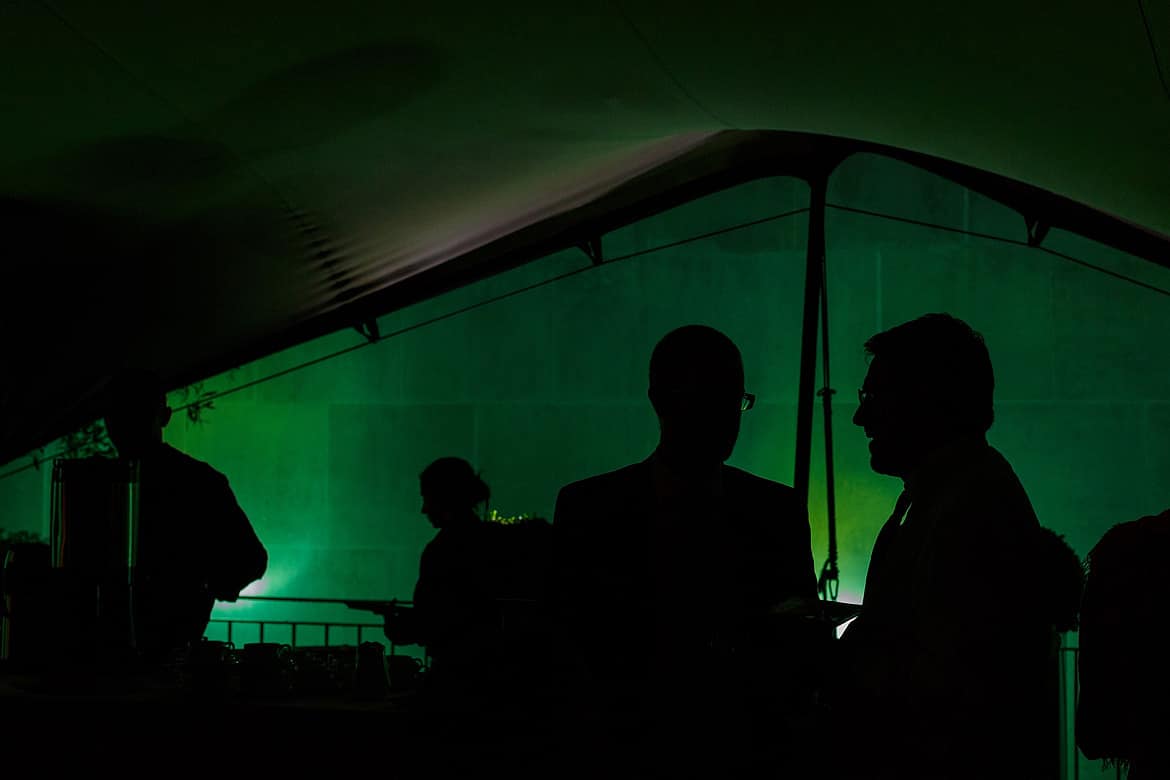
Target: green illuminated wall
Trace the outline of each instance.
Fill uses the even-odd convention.
[[[795,307],[803,277],[805,218],[796,216],[663,252],[619,261],[400,336],[222,399],[200,425],[176,421],[168,440],[225,471],[273,554],[266,592],[294,596],[411,597],[419,554],[434,532],[420,513],[417,473],[434,458],[454,453],[478,465],[493,491],[493,506],[506,513],[528,512],[550,518],[557,491],[564,483],[645,458],[655,446],[657,427],[646,397],[647,360],[656,340],[669,329],[689,321],[707,322],[728,331],[748,356],[747,381],[760,398],[737,449],[738,464],[790,482],[800,311]],[[771,179],[606,236],[605,254],[612,258],[683,237],[802,207],[808,192],[800,182]],[[519,270],[379,320],[382,333],[590,264],[580,251],[555,255]],[[210,380],[212,390],[233,386],[363,341],[351,330]]]
[[[448,454],[466,457],[483,470],[498,510],[550,515],[558,488],[566,482],[644,458],[655,444],[656,426],[645,395],[646,363],[656,339],[676,325],[702,321],[726,331],[744,351],[748,387],[760,400],[746,418],[732,464],[791,483],[806,219],[799,215],[623,260],[420,329],[222,398],[198,425],[177,416],[167,440],[225,472],[271,553],[270,573],[254,591],[280,596],[410,597],[421,549],[433,532],[419,513],[417,474],[431,459]],[[860,344],[872,333],[929,311],[951,311],[985,333],[997,373],[997,421],[989,438],[1014,463],[1043,523],[1065,534],[1082,556],[1111,524],[1170,507],[1170,371],[1167,367],[1170,299],[1038,251],[830,208],[827,224],[841,569],[843,599],[859,599],[869,550],[900,486],[868,471],[864,436],[850,423],[865,365]],[[959,188],[889,161],[860,157],[845,163],[832,181],[829,202],[1020,239],[1025,233],[1021,218]],[[808,192],[800,181],[772,179],[746,185],[649,219],[605,237],[606,257],[617,257],[803,206]],[[383,318],[379,328],[386,333],[590,263],[573,250]],[[207,380],[206,389],[224,390],[363,341],[348,330]],[[48,513],[45,470],[0,482],[6,527],[44,527]],[[1061,251],[1168,288],[1170,273],[1056,232],[1046,242]],[[810,507],[816,563],[825,558],[824,466],[818,403]],[[223,606],[217,615],[256,614],[257,607]]]

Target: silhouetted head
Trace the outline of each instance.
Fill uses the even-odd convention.
[[[710,327],[699,325],[688,325],[672,331],[662,338],[653,351],[650,363],[648,396],[658,416],[660,427],[659,453],[675,467],[685,471],[701,470],[719,466],[730,457],[740,431],[740,419],[744,404],[744,369],[739,349],[726,335]]]
[[[153,447],[162,442],[162,430],[170,420],[172,410],[167,406],[165,392],[159,377],[151,371],[135,370],[123,372],[114,378],[105,393],[105,424],[111,440],[121,457],[140,457]]]
[[[454,457],[445,457],[432,462],[420,475],[420,490],[423,501],[421,512],[426,515],[434,527],[443,528],[477,521],[476,507],[490,498],[490,489],[467,461]]]
[[[878,472],[906,478],[931,451],[961,437],[983,436],[992,424],[994,379],[991,362],[983,337],[962,321],[947,314],[929,314],[873,336],[864,345],[871,358],[854,423],[864,428],[870,441],[871,467]]]

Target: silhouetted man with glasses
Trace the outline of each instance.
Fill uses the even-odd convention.
[[[853,422],[867,433],[872,470],[901,479],[905,488],[874,545],[867,575],[862,613],[847,629],[841,647],[847,657],[843,725],[860,727],[851,754],[862,761],[850,777],[979,778],[985,777],[1044,778],[1055,768],[1056,699],[1052,696],[1055,604],[1049,574],[1054,568],[1029,498],[1009,463],[984,438],[993,421],[993,370],[984,339],[963,322],[947,314],[929,314],[873,336],[864,346],[871,359]]]
[[[568,618],[588,669],[588,687],[596,707],[631,725],[633,736],[663,772],[743,764],[755,725],[763,730],[768,708],[784,696],[784,683],[807,672],[785,667],[786,638],[767,616],[768,608],[790,597],[817,597],[806,509],[792,489],[726,465],[738,437],[742,415],[755,401],[744,389],[744,369],[738,348],[723,334],[707,326],[689,325],[670,332],[655,347],[650,362],[648,397],[658,417],[661,438],[655,452],[643,462],[563,487],[558,498],[554,522],[565,556],[565,596]],[[773,730],[764,738],[774,744],[781,736]]]

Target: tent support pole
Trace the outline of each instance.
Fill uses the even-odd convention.
[[[829,363],[829,329],[825,237],[825,222],[827,173],[810,180],[810,201],[807,243],[805,289],[802,328],[800,373],[799,378],[794,486],[799,499],[807,508],[810,482],[813,417],[815,397],[820,396],[823,402],[826,467],[826,487],[828,534],[828,557],[819,578],[818,587],[823,598],[836,600],[839,576],[836,526],[832,429],[832,397],[835,392],[830,386]],[[823,352],[823,386],[814,392],[818,341],[818,314]]]
[[[820,176],[810,181],[810,200],[808,230],[806,245],[806,268],[802,327],[796,434],[795,472],[793,482],[799,503],[807,507],[810,477],[815,378],[819,307],[824,276],[825,235],[824,230],[827,177]]]
[[[822,387],[816,393],[823,400],[824,450],[826,462],[825,478],[828,543],[827,558],[818,580],[818,588],[823,598],[836,601],[839,581],[837,535],[835,505],[835,476],[832,425],[832,398],[836,391],[831,387],[830,368],[830,341],[827,263],[827,254],[822,247],[820,308],[821,318],[822,354]]]

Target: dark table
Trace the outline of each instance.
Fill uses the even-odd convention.
[[[304,777],[312,767],[329,767],[329,773],[369,768],[391,777],[584,776],[583,764],[572,756],[582,750],[581,726],[567,724],[564,711],[518,709],[509,702],[474,702],[461,707],[437,707],[416,693],[393,693],[369,702],[346,695],[299,697],[244,697],[236,691],[213,692],[178,684],[171,674],[150,673],[90,676],[48,684],[38,676],[0,671],[0,766],[73,766],[94,774],[166,776],[214,773],[218,776],[281,772]]]

